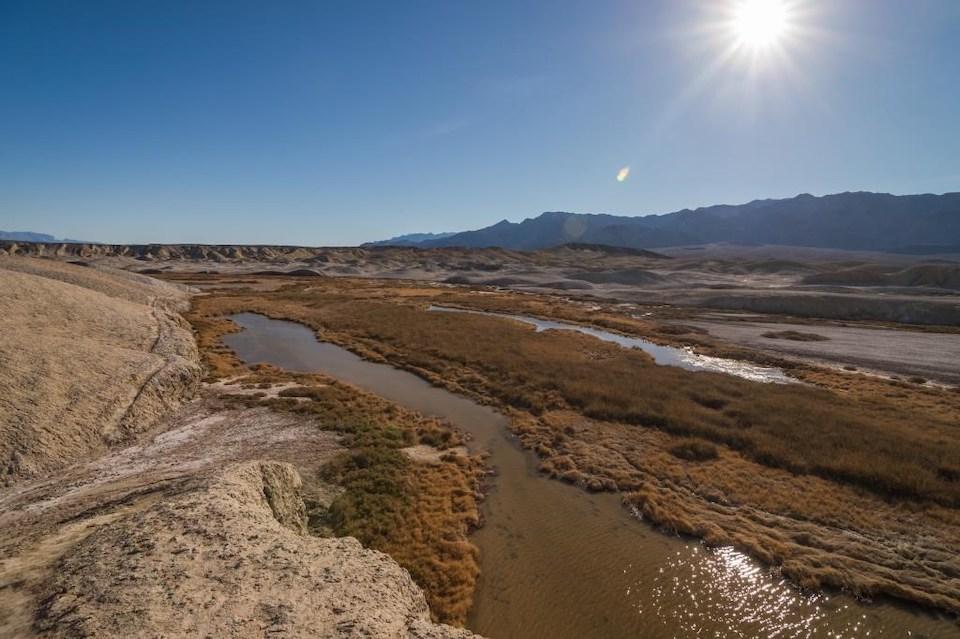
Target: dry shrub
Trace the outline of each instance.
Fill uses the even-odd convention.
[[[807,342],[822,341],[829,341],[830,338],[822,335],[792,330],[784,331],[770,331],[762,333],[761,336],[770,339],[781,339],[793,341]]]
[[[687,461],[700,462],[716,459],[718,456],[718,449],[712,444],[703,440],[688,438],[682,440],[669,448],[669,452],[676,457]]]
[[[949,465],[941,466],[937,471],[940,477],[949,482],[960,482],[960,465],[955,464],[953,465]]]

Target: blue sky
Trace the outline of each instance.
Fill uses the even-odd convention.
[[[732,0],[340,2],[0,1],[0,227],[110,242],[280,243],[314,245],[352,244],[408,232],[461,230],[556,210],[636,215],[761,198],[860,190],[906,193],[960,191],[960,3],[955,0],[792,0],[791,31],[773,50],[729,52],[736,38],[726,22]],[[624,164],[632,167],[623,183],[614,178]]]

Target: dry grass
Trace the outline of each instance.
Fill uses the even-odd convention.
[[[933,406],[903,402],[905,389],[891,385],[886,395],[841,393],[812,386],[759,384],[726,375],[655,366],[643,352],[624,350],[582,335],[556,331],[537,333],[521,324],[483,316],[426,312],[423,302],[414,304],[391,294],[391,287],[335,280],[305,289],[296,286],[268,294],[245,295],[239,292],[206,299],[200,306],[208,317],[243,309],[299,321],[365,355],[376,353],[437,383],[534,414],[569,407],[591,418],[655,427],[677,435],[697,437],[734,448],[761,464],[857,485],[883,495],[931,500],[941,504],[960,505],[960,487],[937,471],[960,458],[960,435],[954,425],[960,420],[956,397]],[[446,302],[452,293],[433,295]]]
[[[423,417],[356,388],[321,375],[295,375],[270,366],[256,366],[250,373],[222,343],[221,336],[238,329],[230,320],[206,317],[195,310],[190,315],[210,378],[224,378],[248,371],[238,384],[251,390],[266,385],[294,382],[299,385],[281,391],[277,398],[238,393],[226,399],[248,405],[265,405],[274,410],[287,411],[311,417],[344,435],[342,443],[350,449],[323,469],[322,479],[340,485],[345,489],[326,511],[308,502],[312,529],[330,529],[339,536],[354,536],[366,546],[388,553],[409,572],[425,593],[435,620],[462,626],[470,606],[479,569],[477,551],[466,535],[479,524],[479,482],[484,468],[479,459],[461,456],[441,457],[438,464],[415,463],[401,449],[418,443],[444,448],[462,445],[459,435],[444,423]]]
[[[954,578],[960,569],[960,557],[949,550],[960,545],[960,510],[912,501],[883,499],[851,486],[759,465],[728,449],[716,446],[716,457],[706,461],[680,460],[673,451],[686,440],[655,429],[637,429],[629,425],[591,420],[569,411],[556,411],[537,419],[520,417],[513,422],[523,443],[547,454],[540,466],[547,474],[592,489],[619,488],[624,501],[643,517],[671,532],[694,535],[713,545],[732,545],[781,570],[799,585],[809,588],[836,587],[865,596],[889,595],[948,610],[960,611],[960,590]]]
[[[713,444],[701,440],[690,438],[684,438],[669,448],[671,454],[680,459],[697,462],[715,459],[718,457],[718,450]]]
[[[960,610],[960,591],[953,583],[960,569],[956,556],[941,550],[960,545],[958,513],[960,440],[960,394],[941,389],[811,367],[793,369],[809,386],[766,386],[728,376],[655,366],[642,352],[629,352],[572,332],[536,333],[526,325],[483,316],[426,312],[429,303],[550,316],[638,334],[642,327],[655,333],[658,325],[537,296],[500,295],[385,282],[334,280],[311,286],[290,286],[271,293],[231,291],[198,300],[197,315],[209,319],[245,309],[297,321],[364,356],[409,369],[436,384],[499,406],[511,414],[513,427],[524,445],[538,452],[544,472],[592,490],[619,490],[636,511],[670,529],[699,536],[712,544],[731,544],[779,568],[796,582],[809,587],[835,586],[864,594],[885,594],[949,610]],[[663,339],[703,340],[702,347],[715,355],[725,348],[700,335],[674,334]]]

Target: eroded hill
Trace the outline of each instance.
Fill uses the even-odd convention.
[[[0,403],[0,439],[6,484],[0,491],[0,637],[265,636],[386,637],[432,639],[472,637],[468,631],[434,623],[423,590],[396,561],[348,537],[336,538],[312,523],[346,490],[320,480],[321,467],[348,454],[338,423],[351,419],[350,406],[371,400],[354,388],[339,388],[348,401],[338,405],[337,421],[295,412],[297,398],[281,400],[281,392],[307,384],[322,389],[333,381],[308,378],[255,385],[232,379],[203,384],[194,336],[179,314],[187,306],[187,289],[139,275],[46,260],[0,257]],[[423,419],[393,410],[401,423],[424,427]],[[283,410],[267,405],[278,400]]]
[[[200,377],[197,351],[188,327],[176,312],[188,304],[185,288],[125,272],[88,269],[56,262],[9,257],[0,259],[0,328],[4,337],[0,344],[0,397],[6,414],[0,429],[0,476],[8,482],[50,471],[76,459],[102,452],[108,444],[121,441],[152,426],[160,417],[194,394]]]

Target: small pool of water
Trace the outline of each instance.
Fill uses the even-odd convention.
[[[508,419],[491,408],[432,385],[409,372],[364,360],[344,348],[317,340],[312,330],[302,325],[243,312],[231,318],[244,329],[223,339],[245,363],[268,363],[296,372],[321,372],[357,386],[418,412],[446,419],[471,436],[470,449],[489,452],[488,463],[496,469],[495,483],[482,505],[485,524],[471,536],[480,551],[481,573],[467,627],[491,639],[671,639],[681,637],[797,638],[910,637],[944,638],[957,636],[957,626],[950,619],[909,607],[891,604],[865,605],[845,595],[802,593],[751,558],[731,548],[708,549],[696,540],[666,535],[632,516],[615,494],[593,494],[538,474],[536,456],[520,447],[510,433]]]
[[[570,330],[589,335],[601,340],[617,344],[625,348],[637,348],[651,355],[656,363],[660,365],[673,366],[695,371],[710,371],[734,375],[754,381],[769,383],[797,383],[796,379],[790,377],[778,368],[761,366],[741,361],[714,357],[698,354],[689,349],[660,345],[641,338],[631,337],[597,328],[559,321],[547,320],[525,315],[507,314],[431,305],[428,311],[477,314],[513,320],[533,325],[537,331],[554,330]]]

